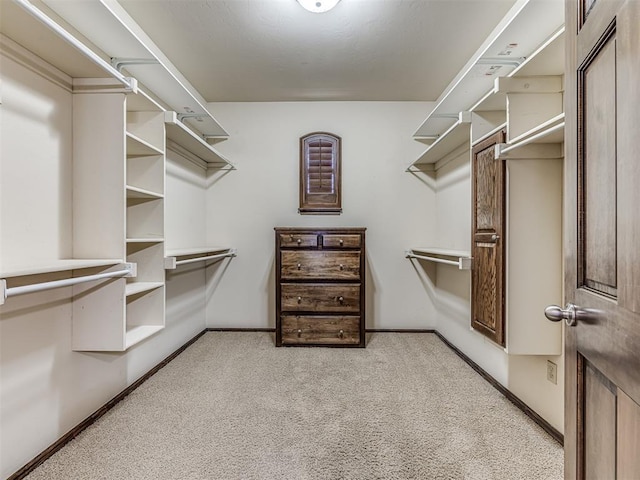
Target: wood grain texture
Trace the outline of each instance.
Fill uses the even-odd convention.
[[[580,77],[583,100],[583,107],[580,120],[583,137],[581,173],[584,184],[583,189],[584,197],[580,199],[581,208],[585,212],[580,226],[584,245],[580,246],[583,256],[584,285],[608,295],[615,296],[617,283],[616,254],[616,123],[611,120],[616,118],[616,62],[615,35],[601,47],[599,52],[591,61]]]
[[[617,464],[617,474],[619,479],[628,479],[637,478],[640,471],[640,406],[621,390],[618,390],[618,395],[617,412],[618,416],[617,427],[617,443],[618,447]]]
[[[276,346],[310,346],[365,347],[365,258],[365,228],[312,228],[278,227],[274,229],[276,234]],[[295,339],[284,327],[283,318],[325,318],[322,331],[307,331],[303,335],[301,327],[295,330]],[[315,236],[318,240],[315,245],[298,246],[296,238]],[[357,331],[353,333],[347,325],[355,320],[358,326]],[[334,329],[331,325],[341,325],[345,328]],[[341,337],[337,340],[336,333],[342,331]],[[331,333],[327,337],[327,328]]]
[[[286,311],[301,312],[359,312],[360,302],[360,284],[319,284],[297,283],[286,283],[281,286],[282,309]]]
[[[282,335],[284,344],[303,344],[311,342],[321,344],[341,344],[356,345],[359,343],[360,331],[360,316],[292,316],[288,315],[282,317]]]
[[[361,239],[360,235],[347,234],[343,235],[325,234],[322,237],[322,242],[323,248],[359,248],[361,244]]]
[[[280,243],[282,247],[297,248],[318,247],[318,235],[314,234],[298,234],[290,233],[288,234],[280,234]]]
[[[291,280],[316,280],[325,279],[358,281],[360,277],[360,251],[281,251],[281,273],[282,279]]]
[[[640,2],[628,1],[625,6],[624,14],[617,17],[617,75],[618,87],[623,94],[619,96],[617,107],[617,124],[630,127],[631,132],[618,136],[617,152],[618,184],[619,205],[618,212],[618,304],[628,310],[640,314],[640,207],[640,161],[638,156],[640,151],[640,135],[636,132],[640,121],[640,60]]]
[[[604,475],[611,475],[611,454],[592,447],[603,434],[600,428],[588,429],[590,398],[581,381],[584,369],[580,367],[582,358],[603,376],[618,392],[618,415],[632,416],[631,420],[617,418],[617,440],[608,440],[617,446],[614,468],[624,468],[624,477],[618,472],[618,478],[640,478],[640,467],[637,461],[637,445],[632,452],[618,440],[622,437],[637,435],[633,410],[621,392],[636,406],[640,401],[640,314],[637,309],[640,268],[637,239],[640,231],[640,216],[638,209],[640,170],[637,159],[640,142],[636,129],[640,118],[638,85],[640,81],[640,39],[637,26],[640,19],[640,2],[633,0],[596,1],[584,24],[580,25],[579,12],[574,0],[566,0],[567,35],[565,88],[566,110],[565,140],[565,301],[599,312],[596,319],[579,322],[575,327],[566,329],[565,358],[565,477],[570,480],[587,478],[603,464],[607,465]],[[579,246],[586,244],[585,232],[578,227],[586,215],[589,207],[579,200],[592,198],[597,191],[589,191],[594,186],[582,178],[580,169],[593,142],[611,143],[610,139],[591,138],[611,134],[609,129],[589,128],[588,121],[597,114],[589,103],[589,90],[594,84],[587,76],[590,68],[601,62],[611,77],[615,74],[615,85],[601,73],[600,82],[608,84],[615,94],[615,111],[606,121],[616,126],[615,143],[610,147],[616,155],[617,249],[616,263],[618,292],[617,303],[589,288],[582,288],[584,255]],[[602,94],[610,98],[611,91]],[[630,414],[625,413],[624,408],[632,410]],[[608,195],[600,191],[600,196]]]
[[[587,363],[584,373],[584,428],[584,480],[616,479],[616,400],[615,387],[609,380]]]
[[[472,168],[473,172],[472,185],[473,206],[472,223],[472,255],[474,259],[472,273],[472,327],[501,346],[505,345],[504,291],[505,219],[505,163],[494,158],[494,145],[504,142],[505,132],[501,131],[474,146],[472,152]]]

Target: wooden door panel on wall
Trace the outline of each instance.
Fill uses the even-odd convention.
[[[505,132],[500,132],[474,146],[472,152],[473,179],[472,184],[473,205],[472,232],[472,256],[474,260],[472,275],[472,327],[500,345],[505,346],[504,311],[504,262],[505,250],[504,246],[505,220],[505,165],[503,161],[495,159],[494,145],[504,142]]]
[[[565,294],[567,306],[563,314],[573,326],[566,329],[565,404],[565,477],[569,479],[640,479],[640,275],[640,255],[638,245],[640,234],[640,167],[640,137],[636,131],[640,122],[640,61],[640,2],[636,0],[566,0],[567,43],[566,84],[565,252]]]

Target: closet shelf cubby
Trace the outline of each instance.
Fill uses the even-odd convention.
[[[227,133],[208,110],[205,100],[169,60],[161,50],[123,8],[117,3],[104,0],[83,3],[80,9],[76,3],[65,0],[44,0],[45,4],[68,22],[110,58],[116,69],[124,69],[166,103],[171,109],[184,115],[190,125],[205,135],[220,138],[229,137]]]
[[[149,337],[159,332],[164,329],[164,326],[156,325],[139,325],[127,329],[125,337],[125,341],[123,350],[126,350],[139,343]]]
[[[135,282],[133,283],[129,283],[126,285],[125,292],[127,297],[150,291],[159,288],[165,284],[162,282]]]
[[[473,105],[490,90],[496,76],[504,77],[524,63],[527,57],[531,56],[542,43],[561,27],[564,22],[564,6],[562,2],[550,2],[538,0],[518,0],[512,8],[441,95],[436,105],[414,134],[415,137],[436,136],[442,133],[454,123],[458,112],[471,110]]]
[[[416,247],[405,251],[405,258],[411,258],[449,265],[456,266],[461,270],[470,270],[472,267],[472,262],[471,253],[467,251],[441,248],[437,247]]]
[[[211,145],[180,121],[176,112],[170,111],[165,111],[165,125],[167,138],[189,151],[208,164],[221,165],[227,165],[232,169],[236,168],[232,163]]]
[[[128,185],[126,186],[127,194],[127,198],[152,199],[160,199],[165,198],[163,194],[144,189]]]
[[[126,149],[128,157],[142,156],[161,155],[165,153],[162,150],[152,145],[148,142],[129,132],[126,132]]]
[[[170,270],[175,269],[181,265],[204,261],[215,260],[224,258],[237,256],[237,251],[235,248],[225,247],[197,247],[195,248],[191,248],[168,250],[165,255],[165,269]]]

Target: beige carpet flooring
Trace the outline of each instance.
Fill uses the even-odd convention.
[[[245,480],[378,479],[561,479],[563,475],[563,449],[548,435],[463,362],[433,334],[371,333],[366,349],[275,348],[271,333],[214,333],[210,331],[88,429],[28,476],[28,480],[115,479]]]

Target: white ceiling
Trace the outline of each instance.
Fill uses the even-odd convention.
[[[309,13],[294,0],[119,0],[120,3],[186,77],[208,101],[285,101],[326,100],[427,101],[436,99],[513,4],[515,0],[341,0],[331,12],[320,14]]]

